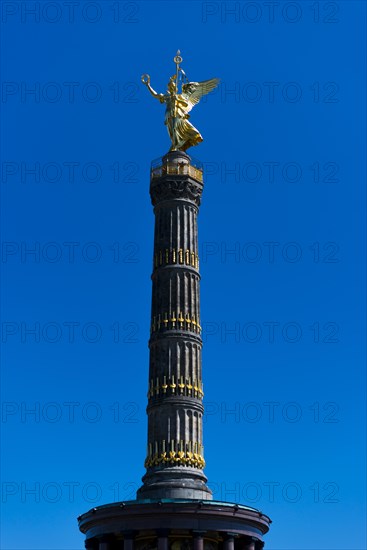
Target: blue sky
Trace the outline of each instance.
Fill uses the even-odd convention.
[[[2,401],[2,548],[7,550],[82,549],[84,537],[78,532],[76,516],[99,504],[134,498],[144,471],[151,271],[154,220],[149,197],[149,163],[169,150],[169,139],[163,123],[164,107],[154,101],[140,82],[141,73],[150,73],[153,87],[162,93],[175,68],[172,60],[179,47],[184,60],[182,66],[191,81],[221,77],[221,86],[191,112],[191,120],[204,136],[204,142],[188,152],[205,164],[205,188],[199,219],[204,374],[206,414],[204,433],[206,473],[216,499],[245,503],[260,509],[274,520],[266,541],[268,550],[365,550],[365,427],[365,284],[365,4],[361,2],[120,2],[2,2]]]

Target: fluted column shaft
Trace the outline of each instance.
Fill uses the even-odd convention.
[[[163,157],[160,169],[152,172],[150,192],[154,207],[155,219],[152,286],[151,333],[149,344],[150,356],[148,394],[148,441],[145,465],[147,469],[143,487],[137,494],[143,495],[160,473],[160,485],[166,497],[172,495],[191,498],[210,498],[210,493],[204,484],[206,479],[202,472],[204,460],[202,428],[203,404],[202,361],[201,357],[202,347],[200,317],[200,285],[197,218],[203,186],[202,173],[192,165],[190,157],[183,152],[172,152]],[[191,490],[177,490],[181,472],[181,483],[189,477],[193,478]],[[175,490],[171,489],[174,477]],[[164,486],[164,478],[169,483]]]

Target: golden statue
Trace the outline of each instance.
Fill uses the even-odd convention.
[[[189,82],[183,70],[180,66],[182,59],[179,50],[174,59],[176,66],[176,74],[171,77],[168,83],[167,94],[158,93],[150,86],[150,76],[146,74],[142,75],[141,80],[147,87],[151,94],[161,102],[166,104],[165,123],[172,143],[170,151],[180,150],[185,152],[189,147],[194,146],[203,141],[203,138],[200,133],[188,120],[190,117],[189,113],[202,97],[214,89],[219,84],[219,79],[215,78],[199,82]],[[179,93],[179,84],[181,84],[181,93]]]

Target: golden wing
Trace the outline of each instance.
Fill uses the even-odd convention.
[[[219,85],[220,79],[216,78],[211,79],[200,82],[189,82],[182,85],[182,96],[184,97],[188,104],[186,111],[190,112],[194,106],[198,103],[202,97],[210,92]]]

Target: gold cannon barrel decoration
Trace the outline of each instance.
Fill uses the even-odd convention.
[[[191,378],[184,378],[182,375],[177,381],[173,374],[171,378],[167,376],[159,377],[150,380],[148,390],[147,396],[149,399],[155,397],[163,397],[166,395],[182,395],[202,399],[204,396],[202,380],[191,380]]]
[[[188,442],[167,441],[154,442],[154,449],[152,444],[148,444],[148,451],[144,466],[147,468],[155,467],[166,464],[177,465],[197,468],[202,469],[205,467],[205,461],[203,455],[203,446],[199,443],[190,441]]]
[[[183,250],[182,248],[178,249],[170,249],[166,248],[161,250],[156,251],[154,255],[154,267],[155,269],[164,265],[184,265],[192,267],[197,270],[199,269],[199,257],[196,253],[189,249]]]
[[[151,325],[151,333],[154,333],[162,329],[179,330],[184,330],[193,332],[201,335],[202,328],[199,321],[196,317],[197,316],[187,313],[180,312],[176,317],[176,312],[168,313],[170,312],[164,312],[155,316],[154,315]]]

